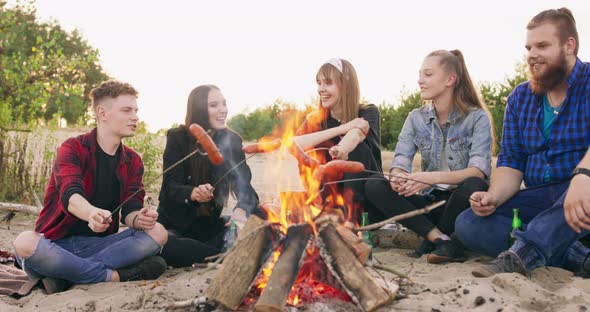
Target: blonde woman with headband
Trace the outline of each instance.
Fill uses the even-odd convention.
[[[356,71],[349,61],[337,58],[328,61],[321,66],[316,74],[317,90],[320,99],[318,111],[310,115],[299,129],[294,140],[297,145],[304,150],[320,147],[328,148],[321,161],[327,161],[334,159],[357,161],[363,163],[366,169],[381,171],[380,130],[380,116],[378,108],[373,104],[360,104],[360,90]],[[352,190],[352,192],[339,192],[345,195],[345,200],[356,208],[363,208],[367,203],[363,193],[365,180],[344,183],[338,187],[342,190]],[[367,177],[369,174],[345,174],[344,179]],[[360,209],[353,209],[355,215],[352,215],[353,219],[358,217]]]
[[[493,132],[489,112],[485,105],[479,98],[467,70],[462,53],[458,50],[436,50],[427,55],[420,68],[418,82],[422,98],[427,104],[410,112],[404,124],[396,145],[393,163],[389,172],[394,175],[389,180],[379,175],[382,180],[369,180],[366,185],[366,194],[377,209],[368,213],[376,215],[375,219],[387,218],[424,207],[436,201],[447,200],[446,206],[433,211],[426,215],[417,216],[400,222],[405,226],[425,238],[423,244],[414,252],[409,255],[416,258],[428,253],[427,260],[430,264],[464,260],[463,247],[453,236],[456,217],[470,206],[469,196],[476,191],[487,190],[488,184],[486,180],[491,175],[491,157],[493,142]],[[421,172],[412,172],[413,157],[419,150],[422,158]],[[439,185],[435,188],[430,186]]]

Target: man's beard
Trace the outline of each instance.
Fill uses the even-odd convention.
[[[544,72],[538,74],[534,72],[532,66],[529,61],[528,74],[531,88],[535,94],[541,94],[545,93],[549,91],[564,81],[567,77],[567,67],[565,55],[562,51],[558,60],[556,63],[550,63],[545,60],[545,66],[547,67]]]

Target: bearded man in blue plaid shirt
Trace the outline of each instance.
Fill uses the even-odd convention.
[[[528,24],[526,44],[529,80],[515,88],[509,97],[505,113],[503,135],[496,169],[487,192],[476,192],[471,196],[472,207],[461,214],[456,221],[456,235],[470,249],[496,258],[487,264],[475,269],[472,273],[479,278],[505,272],[516,272],[527,276],[536,268],[548,265],[564,268],[582,276],[590,276],[590,249],[578,241],[587,234],[590,227],[590,194],[590,175],[590,65],[577,58],[579,39],[573,14],[566,7],[555,10],[546,10],[535,16]],[[513,208],[519,208],[519,214],[525,229],[517,232],[515,244],[509,245]],[[520,189],[523,179],[526,188]]]

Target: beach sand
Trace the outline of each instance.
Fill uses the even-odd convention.
[[[389,272],[371,273],[386,284],[399,283],[400,287],[395,300],[377,311],[588,311],[590,307],[590,279],[575,278],[572,273],[558,268],[547,267],[535,270],[530,278],[515,274],[501,274],[488,278],[475,278],[470,273],[473,268],[489,258],[473,255],[464,263],[454,263],[442,265],[427,264],[425,257],[414,259],[406,256],[408,249],[374,248],[374,259],[406,273],[413,281],[402,280]],[[104,283],[92,285],[78,285],[65,292],[46,296],[41,289],[34,289],[31,294],[20,299],[0,296],[0,312],[25,311],[162,311],[172,302],[190,299],[203,295],[216,271],[190,268],[169,269],[158,281],[144,281],[120,283]],[[300,189],[297,179],[297,171],[292,160],[275,156],[257,155],[248,161],[253,173],[253,185],[260,195],[262,201],[276,201],[278,181],[290,181],[291,186],[283,186],[283,191]],[[10,249],[12,240],[23,230],[32,229],[36,217],[19,214],[10,222],[10,230],[5,222],[0,224],[0,249]],[[305,311],[353,311],[357,308],[349,303],[328,301],[305,306]],[[383,164],[391,163],[391,153],[385,152]],[[288,307],[284,310],[299,311]],[[187,308],[179,311],[195,311]]]

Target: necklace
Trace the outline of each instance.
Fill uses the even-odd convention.
[[[554,114],[557,115],[559,114],[561,107],[561,106],[563,103],[563,101],[558,105],[555,107],[554,108],[552,104],[556,103],[556,101],[554,101],[550,93],[548,91],[547,94],[550,106]]]

